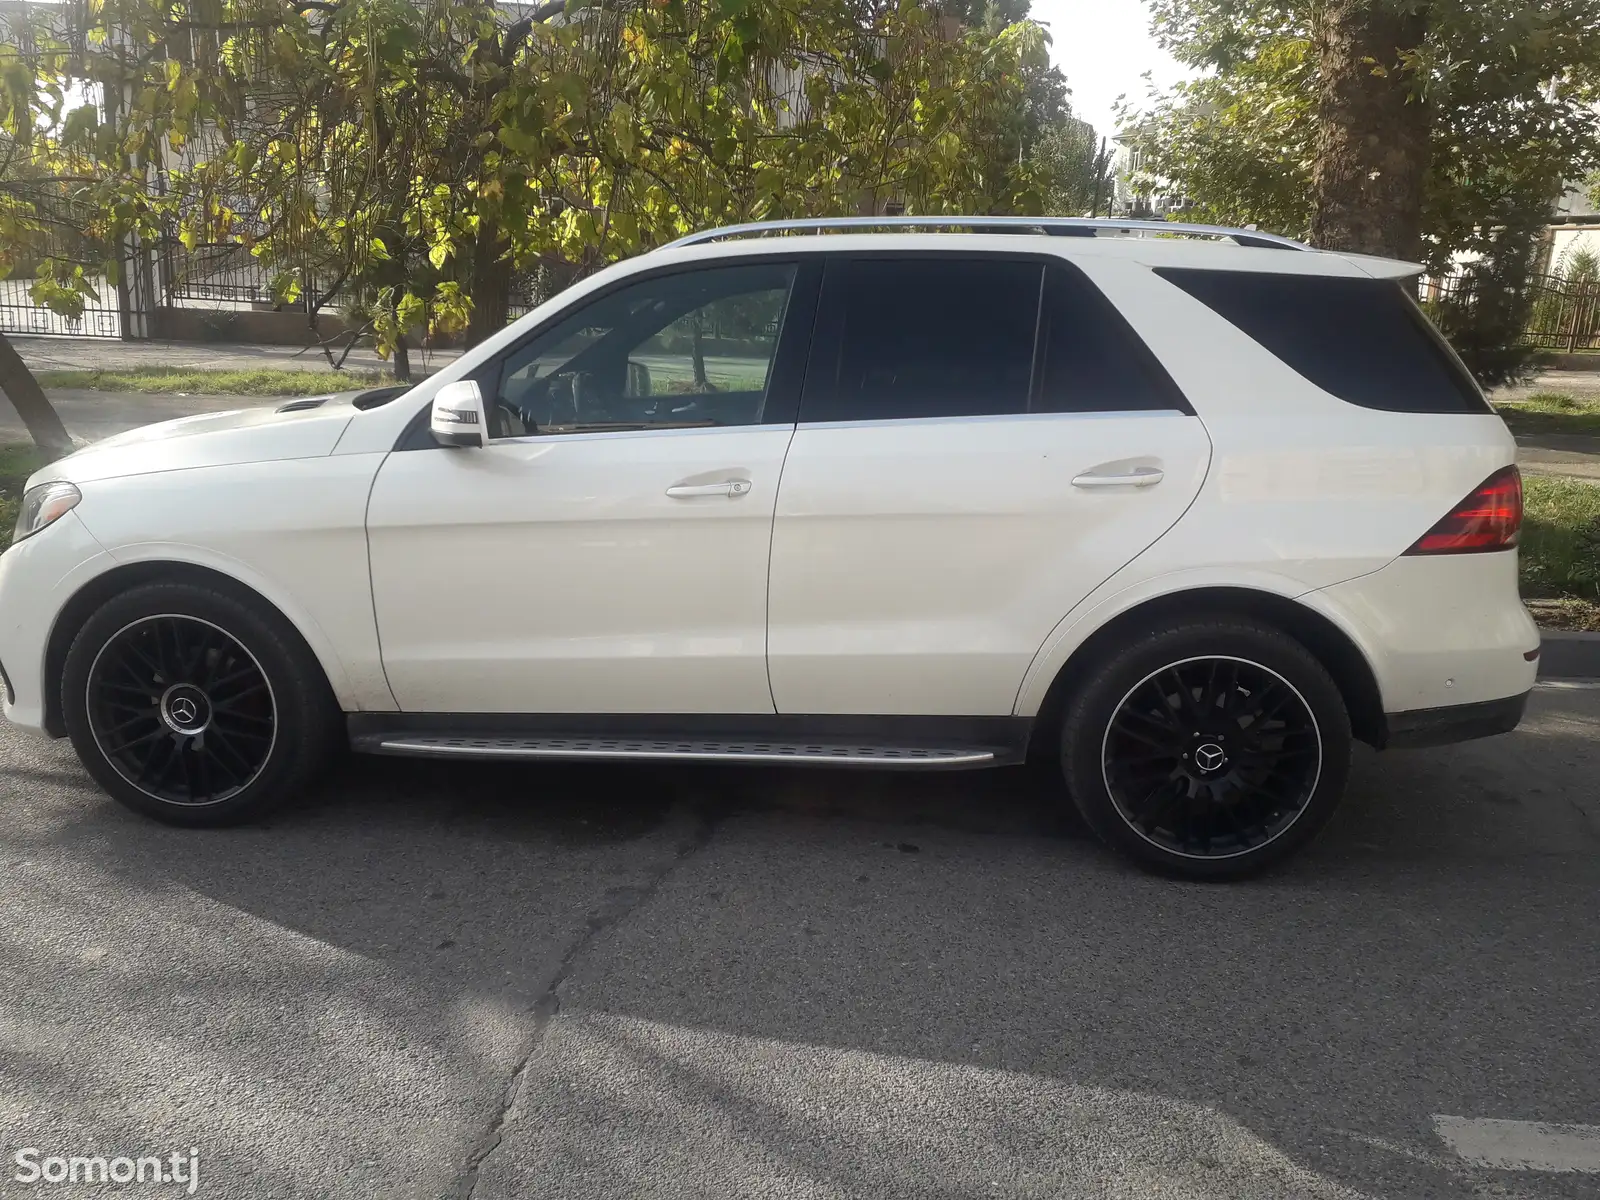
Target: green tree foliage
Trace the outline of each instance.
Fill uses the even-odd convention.
[[[1093,126],[1073,115],[1068,84],[1062,72],[1047,61],[1048,38],[1032,43],[1017,63],[1022,75],[1022,107],[1002,136],[989,146],[989,152],[999,158],[1016,156],[1025,161],[1038,190],[1043,212],[1053,215],[1079,215],[1089,212],[1095,201],[1097,181],[1103,185],[1104,164],[1096,160],[1098,146]],[[942,0],[940,11],[968,27],[996,32],[1030,17],[1030,0]]]
[[[1443,273],[1464,257],[1479,257],[1460,296],[1468,309],[1444,315],[1486,381],[1495,382],[1527,360],[1510,345],[1489,352],[1516,324],[1499,297],[1507,286],[1520,293],[1532,255],[1528,233],[1545,219],[1564,179],[1581,178],[1600,163],[1600,127],[1592,107],[1600,98],[1600,9],[1589,0],[1555,0],[1531,6],[1506,0],[1434,0],[1420,5],[1395,1],[1397,11],[1424,17],[1425,36],[1381,60],[1371,55],[1364,64],[1375,77],[1400,76],[1427,123],[1427,160],[1420,174],[1421,259],[1432,272]],[[1192,198],[1201,217],[1232,224],[1255,224],[1304,237],[1312,229],[1322,61],[1315,51],[1319,5],[1311,0],[1155,0],[1155,30],[1175,56],[1205,73],[1168,93],[1153,96],[1138,123],[1147,169]],[[1385,139],[1385,128],[1357,130],[1362,138]],[[1465,334],[1480,304],[1484,327]]]
[[[748,218],[879,211],[890,201],[913,211],[1039,212],[1050,182],[1026,143],[1065,109],[1065,87],[1048,67],[1044,32],[1031,22],[962,26],[915,2],[864,9],[852,0],[653,0],[647,3],[572,3],[506,10],[487,0],[105,0],[72,9],[71,29],[40,32],[12,88],[4,126],[19,141],[80,163],[82,182],[65,186],[74,205],[101,216],[105,241],[177,239],[191,259],[248,252],[271,274],[280,301],[317,308],[335,293],[357,296],[383,347],[397,346],[406,329],[471,329],[475,339],[504,324],[510,275],[571,264],[580,272],[711,223]],[[106,104],[81,103],[84,81],[110,98]],[[28,231],[13,221],[12,242],[25,245]]]
[[[131,247],[162,248],[193,273],[253,260],[279,303],[316,314],[338,305],[406,371],[408,338],[460,332],[474,342],[505,325],[514,277],[543,279],[552,289],[587,271],[709,225],[749,219],[904,211],[917,213],[1082,211],[1089,155],[1077,156],[1086,127],[1071,118],[1065,81],[1048,63],[1048,40],[1021,0],[1002,0],[955,11],[912,0],[567,0],[508,8],[487,0],[80,0],[34,10],[30,27],[0,50],[0,129],[16,160],[0,180],[0,268],[29,273],[37,300],[69,313],[100,286],[115,286]],[[40,255],[71,240],[74,255]]]
[[[1043,211],[1050,214],[1071,216],[1088,214],[1098,201],[1103,204],[1107,201],[1111,184],[1106,173],[1107,162],[1100,157],[1100,140],[1091,124],[1068,113],[1044,126],[1027,151],[1034,174],[1041,181]]]

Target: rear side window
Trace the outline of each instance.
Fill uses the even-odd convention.
[[[1048,269],[1044,310],[1041,325],[1041,385],[1031,411],[1058,413],[1168,409],[1191,412],[1186,399],[1157,360],[1106,297],[1077,269],[1063,262]]]
[[[1483,413],[1490,410],[1468,374],[1397,281],[1169,268],[1156,268],[1156,274],[1186,291],[1250,336],[1309,381],[1345,401],[1367,408],[1398,412]]]
[[[818,422],[1016,414],[1027,412],[1043,270],[1039,261],[991,259],[931,258],[846,259],[828,264],[824,289],[825,321],[807,377],[800,420]]]

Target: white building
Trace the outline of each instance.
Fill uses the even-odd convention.
[[[1600,207],[1595,204],[1587,185],[1583,183],[1571,184],[1557,203],[1550,230],[1550,269],[1558,272],[1574,253],[1586,251],[1600,257]]]

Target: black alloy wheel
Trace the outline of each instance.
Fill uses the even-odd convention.
[[[1255,618],[1218,613],[1173,620],[1095,652],[1065,703],[1060,738],[1060,764],[1071,799],[1087,823],[1104,842],[1145,866],[1169,875],[1206,880],[1240,879],[1286,859],[1315,836],[1342,799],[1350,764],[1352,733],[1345,698],[1324,665],[1302,644],[1280,628]]]
[[[174,825],[220,826],[253,819],[301,793],[336,748],[343,733],[339,707],[319,661],[294,626],[269,604],[235,584],[172,580],[139,584],[109,599],[88,617],[67,651],[61,679],[61,709],[66,729],[85,768],[112,797],[131,809]]]
[[[1231,657],[1195,657],[1161,668],[1140,681],[1123,698],[1105,732],[1102,765],[1106,788],[1120,816],[1136,833],[1167,853],[1196,858],[1224,858],[1246,853],[1279,838],[1302,816],[1315,791],[1322,767],[1322,745],[1316,719],[1304,697],[1283,676],[1258,663]]]
[[[258,776],[271,754],[278,730],[276,700],[263,668],[243,645],[219,627],[194,616],[161,613],[135,620],[104,643],[90,668],[85,701],[89,727],[98,748],[128,783],[154,799],[168,804],[211,805],[237,795]]]

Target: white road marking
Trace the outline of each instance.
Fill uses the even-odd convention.
[[[1539,689],[1562,690],[1600,690],[1600,680],[1578,679],[1574,680],[1558,679],[1538,680],[1534,686]]]
[[[1507,1170],[1529,1170],[1555,1172],[1600,1172],[1600,1126],[1571,1124],[1553,1124],[1526,1121],[1434,1115],[1434,1126],[1439,1137],[1461,1157],[1478,1166]]]

